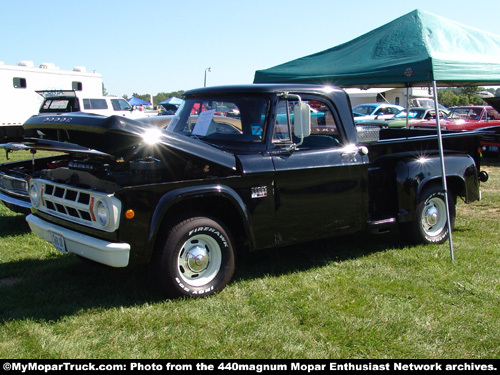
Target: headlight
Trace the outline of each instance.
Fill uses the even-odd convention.
[[[33,206],[33,207],[37,207],[40,205],[41,197],[41,189],[39,185],[35,183],[32,183],[30,186],[29,193],[30,199]]]
[[[98,200],[95,205],[95,215],[97,223],[105,228],[108,224],[110,219],[110,211],[108,205],[105,201],[101,200]]]

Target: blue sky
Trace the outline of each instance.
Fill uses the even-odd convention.
[[[13,65],[23,60],[33,60],[36,67],[45,62],[53,62],[62,69],[70,70],[75,66],[86,66],[87,70],[101,72],[106,90],[112,95],[153,94],[202,87],[206,68],[211,67],[212,71],[207,73],[207,85],[252,83],[255,70],[267,68],[344,43],[416,9],[423,10],[500,36],[500,0],[467,1],[461,0],[376,1],[370,0],[253,0],[249,1],[233,0],[160,0],[156,2],[143,2],[124,0],[88,0],[84,1],[62,0],[41,1],[23,0],[19,1],[1,0],[0,33],[2,40],[0,51],[0,61]]]

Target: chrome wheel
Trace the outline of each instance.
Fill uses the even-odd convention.
[[[434,243],[436,244],[445,242],[449,236],[448,219],[447,215],[445,195],[441,188],[438,184],[429,186],[421,192],[417,200],[415,208],[415,219],[408,222],[399,223],[400,230],[403,237],[413,243]],[[449,191],[448,194],[450,227],[453,228],[456,212],[456,195]]]
[[[197,216],[182,220],[166,229],[164,237],[160,237],[154,260],[155,277],[159,285],[167,295],[174,297],[183,296],[203,297],[220,292],[228,283],[231,279],[235,268],[235,260],[233,240],[231,234],[226,226],[216,219],[201,216]]]
[[[212,281],[216,276],[220,269],[222,261],[222,255],[220,247],[217,241],[213,237],[203,234],[195,235],[187,240],[183,245],[178,257],[178,268],[179,274],[184,282],[192,286],[202,286]]]
[[[443,231],[447,224],[446,205],[444,200],[439,197],[435,196],[428,200],[425,205],[423,209],[421,220],[422,228],[426,235],[430,237],[437,236]]]

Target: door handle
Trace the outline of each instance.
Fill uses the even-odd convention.
[[[358,152],[362,155],[367,155],[369,151],[368,152],[368,148],[364,146],[359,147],[353,146],[355,147],[349,147],[343,151],[341,155],[344,156],[349,156],[353,157],[357,155],[359,153]]]
[[[340,155],[343,157],[347,157],[349,156],[351,157],[355,157],[357,155],[358,151],[356,150],[349,150],[351,151],[344,152]]]

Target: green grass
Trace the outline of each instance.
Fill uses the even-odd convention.
[[[455,261],[451,263],[448,244],[428,246],[405,246],[396,233],[377,236],[365,233],[252,254],[240,260],[234,279],[221,294],[203,299],[165,300],[153,286],[146,268],[112,269],[88,264],[71,255],[60,255],[47,243],[30,233],[22,215],[13,214],[2,205],[0,209],[0,358],[338,358],[500,358],[500,314],[500,159],[486,159],[484,167],[490,174],[490,180],[482,186],[484,200],[468,205],[458,203],[456,227],[453,237]]]

